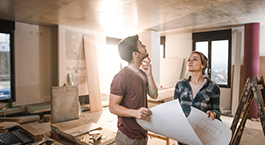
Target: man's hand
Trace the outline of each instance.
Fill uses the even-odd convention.
[[[142,107],[140,109],[136,110],[135,117],[135,118],[140,119],[144,119],[150,115],[152,114],[150,110],[148,108]]]
[[[150,63],[151,63],[151,59],[148,57],[146,58],[143,60],[142,59],[142,63],[141,66],[143,70],[147,76],[151,75],[152,74],[151,70],[152,72],[152,67]]]
[[[211,117],[213,121],[215,119],[216,115],[216,113],[215,112],[207,111],[206,113],[208,116],[208,118]]]

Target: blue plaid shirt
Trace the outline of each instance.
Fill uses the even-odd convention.
[[[189,79],[184,79],[178,82],[175,87],[174,99],[179,99],[181,105],[184,113],[186,116],[186,117],[190,114],[190,110],[191,110],[190,106],[192,106],[196,108],[205,112],[209,110],[209,111],[217,113],[216,114],[216,118],[220,120],[220,110],[219,106],[220,102],[220,89],[218,85],[214,82],[207,78],[206,82],[196,95],[196,96],[193,100],[193,96],[192,89],[189,83],[191,77],[187,78]]]

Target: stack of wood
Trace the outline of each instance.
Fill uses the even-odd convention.
[[[4,133],[8,131],[8,129],[9,129],[20,124],[16,123],[17,122],[1,122],[0,125],[0,133]]]

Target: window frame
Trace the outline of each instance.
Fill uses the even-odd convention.
[[[0,33],[5,33],[10,35],[10,67],[10,90],[12,101],[12,102],[16,101],[16,97],[15,88],[16,87],[15,82],[15,51],[14,46],[15,40],[14,36],[15,26],[15,22],[11,21],[3,20],[0,19]],[[2,99],[4,100],[0,100],[0,102],[8,102],[9,99]]]
[[[208,43],[208,57],[207,55],[208,61],[208,65],[209,65],[207,69],[207,73],[209,78],[211,79],[211,67],[212,57],[211,59],[212,50],[211,52],[212,46],[212,41],[224,40],[228,40],[228,74],[227,85],[219,84],[217,84],[221,87],[226,88],[230,88],[231,86],[231,61],[232,37],[232,31],[231,29],[228,29],[224,30],[212,31],[204,32],[192,33],[193,45],[192,49],[193,51],[196,50],[196,43],[198,42],[207,41]]]
[[[166,37],[165,36],[161,36],[160,39],[160,45],[163,45],[163,58],[165,58],[165,49],[166,45],[165,47]]]

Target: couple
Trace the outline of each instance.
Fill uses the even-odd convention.
[[[147,135],[147,131],[139,126],[136,121],[136,118],[140,119],[144,119],[153,113],[148,109],[147,94],[154,99],[158,97],[158,91],[153,78],[152,71],[151,61],[149,57],[144,44],[139,40],[139,36],[135,35],[126,38],[119,43],[118,48],[120,56],[123,60],[127,61],[128,65],[115,75],[111,84],[109,107],[110,112],[118,116],[118,129],[115,140],[116,140],[116,145],[147,145],[148,138]],[[181,80],[176,84],[174,98],[179,100],[185,115],[188,116],[190,112],[190,105],[205,112],[213,119],[215,118],[220,119],[220,111],[219,107],[220,97],[220,89],[213,81],[203,76],[206,68],[207,68],[207,58],[201,53],[193,50],[188,59],[188,69],[191,74],[189,78]]]

